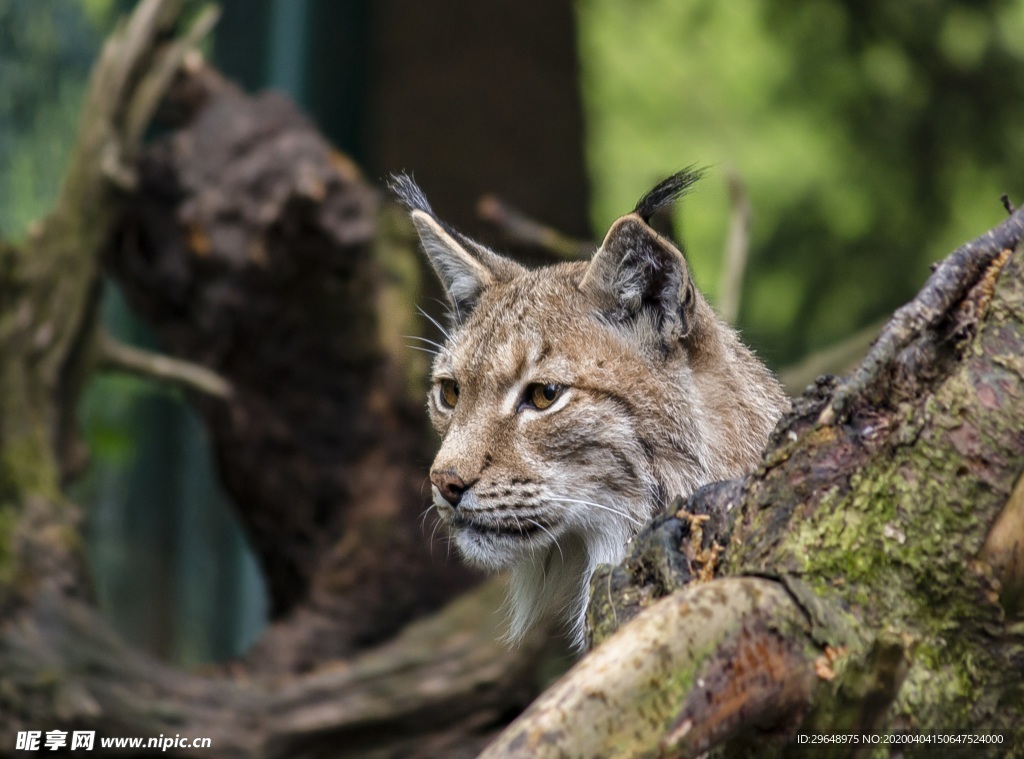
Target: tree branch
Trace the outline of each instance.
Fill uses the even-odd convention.
[[[822,411],[819,424],[828,425],[835,419],[844,420],[854,400],[865,396],[868,390],[883,374],[885,368],[911,340],[937,324],[976,281],[980,275],[1001,252],[1015,247],[1024,232],[1024,213],[1019,211],[982,237],[965,244],[944,260],[931,276],[916,299],[898,309],[860,366],[843,383],[831,401]]]
[[[227,674],[216,676],[185,673],[162,664],[126,646],[90,609],[79,601],[47,593],[39,594],[29,611],[0,635],[0,670],[5,674],[0,692],[0,745],[14,746],[17,731],[47,725],[94,729],[102,736],[113,734],[202,736],[211,738],[216,757],[279,759],[321,756],[326,745],[334,758],[396,756],[415,759],[475,755],[509,708],[523,708],[533,691],[522,686],[546,652],[546,635],[538,630],[513,651],[500,641],[500,618],[492,612],[506,592],[501,582],[491,582],[463,596],[429,619],[411,625],[397,638],[355,659],[290,678]],[[50,677],[44,689],[39,684],[43,672]],[[172,751],[168,755],[189,756],[188,750]]]
[[[60,487],[84,460],[77,432],[76,412],[81,392],[93,369],[101,278],[100,258],[123,209],[125,197],[116,166],[138,154],[140,129],[126,130],[126,115],[134,109],[140,120],[150,111],[134,105],[144,90],[155,98],[151,67],[167,44],[175,44],[175,29],[183,0],[142,0],[129,24],[123,24],[108,38],[90,76],[74,146],[54,209],[32,229],[21,249],[4,246],[0,307],[0,353],[5,359],[0,378],[0,496],[6,516],[0,523],[0,542],[11,549],[2,553],[13,566],[0,576],[16,581],[0,583],[0,600],[26,597],[37,584],[53,584],[73,595],[87,595],[89,584],[75,530],[52,530],[43,525],[75,525],[79,518],[76,508],[61,496]]]
[[[720,295],[717,306],[721,316],[728,324],[735,324],[739,311],[743,285],[743,280],[749,253],[751,214],[751,206],[745,186],[737,171],[732,170],[727,177],[731,209],[728,236],[724,253],[724,266]]]
[[[809,700],[817,682],[815,645],[807,615],[782,585],[764,578],[727,578],[691,586],[655,603],[581,661],[574,669],[549,689],[482,754],[480,759],[557,757],[694,756],[756,724],[765,729],[787,720]]]
[[[99,370],[125,372],[148,379],[199,392],[214,397],[224,399],[232,395],[231,384],[217,373],[202,366],[168,356],[151,352],[124,344],[104,332],[99,339]]]
[[[495,226],[511,243],[537,248],[560,258],[571,260],[578,260],[593,253],[596,246],[592,242],[568,237],[562,233],[529,217],[496,196],[488,194],[481,197],[477,206],[477,213],[480,218]]]
[[[841,374],[849,371],[857,360],[861,359],[888,322],[887,320],[874,323],[833,344],[807,355],[797,363],[779,370],[778,377],[790,395],[796,397],[819,376],[827,374]]]

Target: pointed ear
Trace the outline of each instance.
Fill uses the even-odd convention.
[[[663,350],[667,350],[675,343],[687,336],[692,326],[695,297],[694,288],[684,256],[676,246],[656,233],[636,212],[616,220],[610,229],[581,281],[581,289],[592,294],[603,312],[614,321],[639,323],[646,316],[657,332]]]
[[[509,279],[523,269],[519,265],[492,252],[447,227],[438,220],[421,190],[407,174],[397,174],[390,177],[389,187],[409,210],[428,259],[437,273],[449,299],[459,316],[468,314],[476,304],[482,291],[495,282]]]
[[[496,280],[496,272],[489,268],[475,247],[472,251],[425,211],[414,210],[411,215],[428,259],[437,273],[449,299],[460,313],[468,313],[476,303],[481,292]]]

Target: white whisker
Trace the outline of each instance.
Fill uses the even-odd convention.
[[[441,525],[441,520],[435,520],[434,526],[432,529],[430,539],[431,548],[432,550],[435,540],[436,534]]]
[[[412,335],[405,335],[403,338],[421,341],[435,347],[440,351],[450,354],[450,350],[444,345],[423,337]]]
[[[638,527],[642,527],[644,522],[622,510],[605,505],[585,500],[555,497],[550,500],[561,502],[575,503],[598,508],[620,516],[628,520]]]
[[[462,316],[457,301],[453,304],[438,298],[429,298],[443,307],[447,316],[457,322],[462,322]],[[454,304],[454,311],[451,309]]]
[[[435,542],[436,533],[441,524],[441,520],[439,518],[435,518],[433,527],[428,540],[430,555],[432,558]],[[420,518],[421,526],[421,532],[425,531],[425,522],[431,511],[437,507],[432,503],[428,508],[424,510]]]
[[[447,340],[454,342],[454,341],[450,333],[437,321],[426,312],[421,307],[417,306],[417,310],[435,326],[444,335]]]
[[[547,578],[546,563],[547,565],[546,555],[538,562],[538,552],[534,550],[531,550],[528,555],[534,568],[539,568],[541,577],[541,588],[542,592],[546,588],[547,582]]]
[[[408,345],[405,347],[412,349],[421,351],[429,354],[435,356],[439,356],[441,352],[427,348],[419,346],[412,345]]]
[[[528,518],[526,521],[540,529],[551,537],[554,545],[557,549],[564,564],[565,558],[562,549],[555,535],[543,525],[535,520]]]

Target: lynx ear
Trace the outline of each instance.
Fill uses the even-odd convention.
[[[654,214],[669,206],[688,191],[702,175],[702,169],[689,167],[663,180],[642,197],[632,213],[620,218],[613,224],[592,261],[581,283],[581,288],[592,292],[608,315],[619,321],[637,320],[645,314],[649,316],[660,338],[662,349],[666,350],[689,334],[694,324],[694,311],[697,298],[685,258],[676,246],[653,230],[648,223]]]
[[[667,349],[687,335],[691,328],[695,297],[692,282],[684,255],[674,245],[651,229],[638,214],[634,213],[618,219],[612,226],[590,264],[580,288],[593,294],[607,315],[619,322],[636,321],[646,314],[658,333],[663,349]]]
[[[509,279],[521,267],[475,243],[440,223],[419,187],[407,175],[397,175],[391,178],[391,188],[411,211],[411,216],[428,259],[437,273],[449,299],[459,314],[466,314],[474,307],[482,291],[495,282]]]
[[[426,255],[437,273],[450,301],[461,312],[468,312],[476,303],[481,292],[495,281],[494,273],[427,213],[418,210],[412,212],[412,219],[417,230]]]

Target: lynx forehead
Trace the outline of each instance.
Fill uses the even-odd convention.
[[[517,639],[534,623],[555,614],[566,622],[576,645],[582,645],[589,578],[598,564],[621,562],[630,537],[676,495],[687,495],[702,484],[737,475],[752,467],[787,401],[775,379],[715,314],[693,285],[683,253],[647,225],[651,214],[683,193],[698,177],[688,170],[670,177],[644,196],[633,212],[615,221],[592,260],[529,270],[471,241],[438,220],[418,187],[407,177],[396,177],[392,186],[408,207],[426,252],[451,301],[450,324],[434,361],[428,411],[443,441],[431,468],[434,504],[467,561],[489,569],[510,569],[510,638]]]

